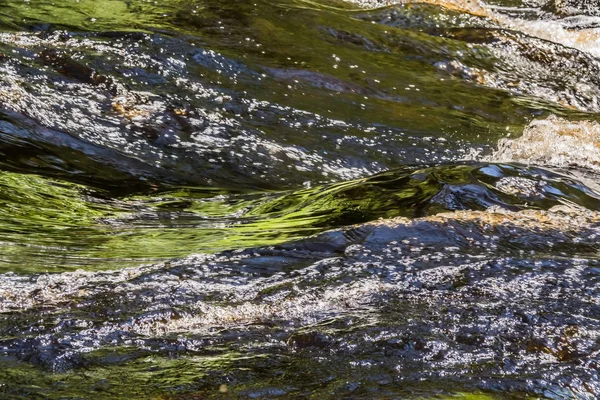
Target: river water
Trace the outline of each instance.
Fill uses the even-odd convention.
[[[3,0],[0,9],[0,393],[2,399],[472,399],[597,399],[600,395],[600,9],[593,0],[445,0],[401,1],[257,0],[253,2],[204,0]]]

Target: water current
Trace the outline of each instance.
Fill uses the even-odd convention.
[[[348,0],[0,0],[0,398],[5,399],[499,399],[600,399],[600,7],[596,0]]]

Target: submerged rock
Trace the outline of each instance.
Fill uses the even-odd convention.
[[[512,212],[497,208],[481,212],[463,211],[410,220],[398,218],[328,232],[303,240],[278,246],[188,257],[167,263],[108,272],[80,272],[24,277],[6,274],[1,278],[0,355],[58,372],[95,369],[107,364],[132,369],[138,357],[164,358],[165,366],[156,368],[156,374],[173,363],[168,359],[174,354],[186,365],[202,354],[222,355],[244,351],[260,358],[244,360],[245,368],[258,368],[259,359],[266,364],[250,377],[237,371],[235,366],[201,367],[214,378],[182,386],[185,391],[203,393],[218,380],[235,379],[228,391],[244,395],[248,383],[258,391],[263,381],[297,394],[303,379],[361,380],[364,387],[404,395],[424,379],[444,383],[446,392],[465,390],[499,390],[542,395],[561,393],[558,397],[592,398],[600,394],[600,377],[597,370],[600,328],[600,266],[596,257],[600,230],[600,214],[561,206],[545,211]],[[292,357],[296,359],[319,357],[320,362],[280,364],[281,357]],[[350,393],[348,387],[335,385],[331,390],[338,396]],[[166,393],[175,388],[164,382],[155,388]],[[298,378],[281,380],[273,369]],[[130,355],[114,360],[112,353],[124,351]],[[131,353],[132,345],[146,351]]]

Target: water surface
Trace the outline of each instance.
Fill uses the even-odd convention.
[[[598,7],[587,0],[551,1],[528,0],[391,2],[234,1],[6,0],[0,9],[0,391],[5,398],[453,398],[476,399],[511,398],[592,399],[600,396],[599,220],[600,67]]]

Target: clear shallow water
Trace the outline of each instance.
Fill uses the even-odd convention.
[[[598,217],[599,68],[597,49],[597,9],[588,2],[457,1],[387,5],[374,3],[131,1],[9,1],[0,8],[0,363],[0,392],[7,398],[501,398],[597,398],[600,394],[599,355]]]

